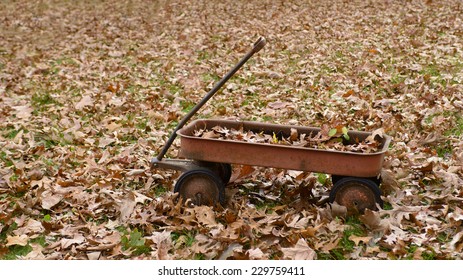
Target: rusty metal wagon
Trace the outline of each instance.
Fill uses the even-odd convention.
[[[231,164],[250,165],[330,174],[333,182],[333,187],[330,192],[329,201],[345,206],[350,211],[363,212],[366,208],[371,209],[383,206],[379,185],[383,159],[391,140],[388,135],[376,136],[379,147],[376,152],[368,153],[317,149],[313,148],[245,142],[223,139],[202,138],[195,136],[194,132],[200,129],[211,129],[218,126],[230,129],[241,129],[258,133],[289,135],[292,129],[308,135],[320,132],[320,128],[300,126],[290,126],[248,121],[236,121],[216,119],[205,119],[196,120],[185,126],[192,117],[225,83],[251,56],[263,48],[266,39],[260,38],[254,45],[251,51],[247,53],[229,73],[222,78],[214,87],[179,123],[161,151],[151,162],[152,168],[160,168],[178,170],[182,172],[175,185],[174,191],[178,193],[183,200],[195,205],[213,205],[217,203],[225,204],[225,186],[229,182],[232,171]],[[179,155],[181,159],[169,159],[164,156],[178,135],[181,139]],[[363,141],[372,134],[368,132],[356,131],[348,131],[349,138],[358,141]]]

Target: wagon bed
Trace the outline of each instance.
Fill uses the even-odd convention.
[[[380,173],[384,156],[391,140],[389,136],[380,137],[376,135],[376,139],[379,143],[379,148],[377,152],[367,153],[318,149],[314,148],[262,143],[255,143],[230,140],[196,137],[193,132],[201,129],[209,130],[217,126],[226,128],[253,132],[257,133],[290,135],[291,129],[296,129],[299,134],[314,135],[319,132],[321,128],[298,126],[289,126],[248,121],[201,119],[192,122],[177,132],[181,139],[180,157],[188,158],[203,161],[249,165],[315,172],[344,176],[367,177],[375,177]],[[359,131],[348,131],[350,138],[360,142],[365,140],[372,133]]]

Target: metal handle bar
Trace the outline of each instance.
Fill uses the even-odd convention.
[[[233,68],[208,92],[198,104],[194,106],[190,112],[182,118],[182,119],[178,124],[169,138],[161,151],[153,162],[157,161],[161,161],[173,143],[177,135],[177,131],[183,127],[201,107],[203,107],[212,96],[233,76],[253,55],[259,51],[265,46],[266,42],[265,38],[261,37],[254,43],[253,47]]]

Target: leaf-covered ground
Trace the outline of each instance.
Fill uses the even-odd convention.
[[[192,1],[0,1],[0,258],[5,259],[425,259],[461,259],[463,247],[463,7],[462,1]],[[204,207],[187,208],[175,201],[172,186],[178,176],[176,172],[150,169],[150,161],[159,151],[177,122],[250,47],[259,36],[266,37],[268,44],[202,109],[197,117],[237,119],[307,126],[342,125],[355,130],[371,131],[381,128],[394,139],[385,161],[383,174],[384,209],[346,218],[341,208],[323,203],[331,188],[330,175],[244,166],[234,166],[232,181],[227,188],[227,205],[223,209]],[[168,156],[176,157],[179,143],[175,142]]]

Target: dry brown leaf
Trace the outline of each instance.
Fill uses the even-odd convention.
[[[299,231],[300,235],[306,238],[313,237],[315,237],[318,230],[323,227],[324,224],[323,223],[313,227],[310,226],[303,229]]]
[[[369,242],[372,238],[373,237],[367,236],[363,237],[359,236],[351,235],[348,239],[354,242],[357,247],[361,241],[363,243],[365,244],[368,244]]]
[[[306,228],[310,219],[310,217],[301,217],[298,215],[293,215],[289,221],[285,221],[285,225],[288,227],[293,228],[303,229]]]
[[[6,242],[5,246],[13,246],[13,245],[26,246],[27,245],[29,240],[29,236],[24,234],[23,235],[17,236],[7,236],[7,244]]]
[[[168,251],[172,248],[171,231],[167,231],[165,230],[161,232],[154,232],[151,238],[155,247],[153,254],[158,260],[167,260],[172,259]]]
[[[109,137],[103,137],[101,138],[100,138],[98,143],[98,147],[103,148],[117,141],[116,140],[116,139]]]
[[[377,211],[373,211],[369,209],[365,209],[365,210],[364,214],[359,217],[360,221],[362,221],[370,230],[375,231],[385,231],[388,229],[388,225],[387,221],[381,219],[380,214],[381,213]]]
[[[20,119],[25,119],[25,120],[29,119],[32,115],[32,113],[34,109],[31,107],[27,105],[23,105],[25,106],[15,106],[14,108],[16,111],[16,117]]]
[[[100,258],[101,254],[101,252],[99,251],[95,252],[93,252],[87,253],[87,256],[88,260],[98,260]]]
[[[13,231],[13,232],[15,235],[19,235],[41,233],[45,230],[41,222],[38,221],[33,219],[29,219],[24,226],[22,226],[19,228]]]
[[[232,243],[227,246],[227,247],[221,254],[218,259],[221,260],[226,260],[231,257],[236,253],[234,252],[242,252],[243,248],[243,246],[239,244],[235,243]]]
[[[48,191],[43,192],[41,196],[41,205],[43,209],[49,210],[53,208],[55,206],[63,199],[63,195],[59,194],[55,194],[51,191],[47,190]]]
[[[340,240],[340,238],[336,238],[333,240],[328,241],[330,242],[324,242],[320,244],[316,244],[318,245],[315,247],[319,248],[320,247],[323,252],[328,252],[336,248],[337,247]]]
[[[295,245],[294,247],[287,248],[283,248],[281,249],[285,258],[287,259],[298,260],[312,260],[316,259],[316,253],[307,243],[304,239],[299,239]]]
[[[454,235],[450,243],[449,244],[452,248],[454,250],[461,253],[463,249],[463,231],[461,231]]]
[[[391,170],[388,170],[383,168],[381,171],[381,189],[386,193],[384,194],[389,194],[398,190],[399,190],[400,186],[400,185],[398,181],[394,175]]]
[[[93,99],[91,95],[84,95],[81,99],[75,106],[76,109],[78,110],[82,110],[84,107],[89,106],[93,106],[94,104],[94,103]]]
[[[127,176],[135,176],[144,174],[147,171],[144,169],[132,169],[134,170],[129,170],[131,171],[127,172]]]
[[[336,202],[332,202],[334,203],[330,204],[330,209],[331,217],[346,217],[347,215],[347,209],[345,206],[341,205]]]
[[[22,260],[45,260],[46,258],[44,254],[43,253],[44,249],[40,244],[36,244],[32,243],[28,245],[30,245],[32,249],[31,253],[30,251],[26,256],[19,258]]]
[[[452,220],[456,222],[461,221],[463,221],[463,210],[461,208],[457,207],[456,207],[454,211],[451,213],[449,213],[447,217]]]
[[[217,226],[217,224],[214,211],[209,207],[207,206],[198,206],[194,208],[194,209],[198,223],[199,223],[207,227],[213,227]]]
[[[74,245],[81,244],[86,241],[86,238],[81,234],[73,234],[75,235],[71,238],[65,238],[61,239],[59,243],[60,243],[62,249],[66,249],[71,246]]]
[[[384,128],[380,128],[375,130],[365,139],[365,142],[374,143],[378,141],[376,141],[376,137],[384,138]]]
[[[120,205],[120,220],[122,223],[126,223],[130,218],[131,217],[137,203],[135,200],[136,199],[132,196],[121,200]]]
[[[263,259],[264,255],[264,253],[258,248],[254,248],[256,249],[250,249],[246,251],[246,253],[249,257],[250,260],[258,260]]]

